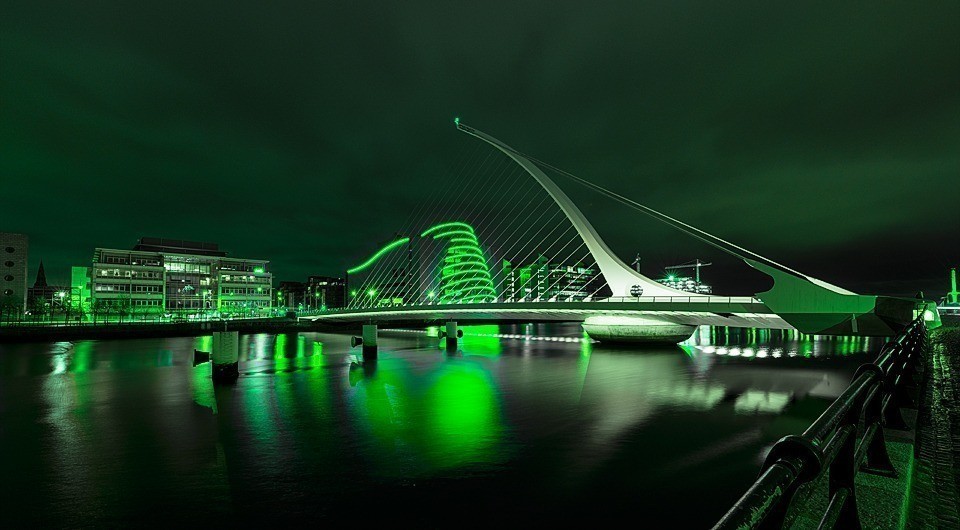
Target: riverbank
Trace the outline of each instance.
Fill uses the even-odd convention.
[[[283,333],[305,331],[337,331],[341,329],[285,317],[192,322],[103,323],[99,324],[49,325],[8,325],[0,326],[0,343],[44,342],[55,341],[153,338],[206,335],[216,331],[228,330],[243,333]]]

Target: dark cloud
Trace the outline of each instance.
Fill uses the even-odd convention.
[[[236,255],[271,258],[281,279],[341,271],[389,237],[434,187],[444,186],[458,155],[472,143],[451,127],[455,115],[533,155],[810,273],[856,288],[893,291],[942,290],[947,266],[960,264],[960,8],[956,2],[859,4],[746,2],[733,7],[710,2],[529,3],[239,2],[8,2],[0,10],[0,172],[4,190],[0,229],[30,233],[34,263],[43,256],[51,276],[66,277],[66,266],[88,260],[94,246],[129,246],[142,234],[218,241]],[[711,252],[569,183],[564,183],[619,253],[639,252],[658,265]],[[718,268],[731,286],[739,286],[739,271]]]

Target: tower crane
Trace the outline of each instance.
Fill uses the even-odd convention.
[[[700,268],[712,265],[712,262],[707,262],[705,263],[697,259],[692,262],[684,264],[668,266],[664,267],[664,270],[667,271],[690,268],[695,268],[695,281],[699,286],[700,282]]]

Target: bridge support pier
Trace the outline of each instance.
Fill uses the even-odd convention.
[[[456,321],[447,321],[444,330],[439,331],[438,336],[441,340],[445,339],[445,345],[447,350],[456,350],[457,346],[457,342],[459,338],[462,338],[463,334],[462,330],[458,329],[458,325]]]
[[[238,357],[239,343],[237,331],[213,332],[212,351],[210,357],[212,364],[212,378],[215,383],[222,383],[235,381],[239,377],[238,364]]]
[[[353,336],[351,340],[351,347],[362,346],[362,354],[364,361],[376,361],[378,352],[378,347],[377,343],[378,335],[377,325],[373,324],[367,324],[362,326],[362,337]]]

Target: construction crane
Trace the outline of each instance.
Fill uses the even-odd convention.
[[[708,263],[701,262],[698,258],[692,262],[684,264],[668,266],[664,267],[664,271],[678,270],[676,269],[695,268],[695,280],[696,284],[700,285],[700,268],[712,265],[712,262],[706,262]]]

